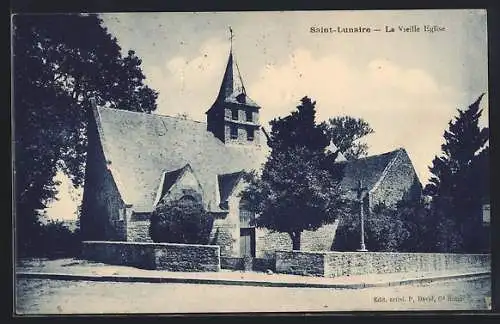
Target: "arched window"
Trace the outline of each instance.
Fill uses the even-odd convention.
[[[247,202],[243,200],[240,200],[239,208],[240,228],[245,228],[254,227],[251,223],[255,218],[255,213],[249,210]]]

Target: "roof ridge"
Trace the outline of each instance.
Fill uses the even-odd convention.
[[[105,107],[98,107],[98,109],[103,109],[113,111],[117,111],[129,113],[149,116],[162,117],[170,118],[180,120],[185,120],[203,124],[206,124],[206,122],[189,118],[175,116],[169,115],[161,114],[154,112],[148,113],[128,110],[115,108]]]
[[[338,164],[345,163],[353,163],[357,161],[367,160],[373,158],[377,158],[384,155],[387,155],[396,153],[405,149],[400,147],[391,151],[383,152],[385,153],[373,154],[368,156],[360,157],[356,159],[350,160],[341,161],[337,161],[334,163],[340,163]]]

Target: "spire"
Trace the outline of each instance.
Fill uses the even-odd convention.
[[[233,51],[233,40],[234,36],[231,27],[229,27],[230,35],[230,49],[229,56],[225,71],[219,93],[219,99],[225,99],[231,97],[232,95],[237,96],[242,93],[246,95],[246,92],[243,83],[239,68],[234,58]]]

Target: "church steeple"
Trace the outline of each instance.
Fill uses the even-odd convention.
[[[222,99],[230,97],[234,93],[241,93],[246,94],[241,75],[239,69],[235,60],[233,56],[232,49],[231,47],[228,60],[223,78],[219,92],[218,99]]]
[[[229,27],[230,35],[230,49],[229,56],[225,71],[219,92],[218,99],[228,98],[231,94],[235,93],[246,93],[243,84],[242,78],[239,69],[235,60],[233,56],[233,33],[231,27]]]
[[[212,132],[218,138],[225,143],[243,144],[247,145],[250,144],[254,145],[259,143],[259,111],[260,107],[253,101],[247,95],[239,69],[233,53],[233,35],[231,27],[230,29],[230,49],[228,59],[217,98],[211,108],[206,112],[207,116],[207,130]]]

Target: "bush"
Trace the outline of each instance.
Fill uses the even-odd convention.
[[[371,213],[365,212],[365,222],[364,226],[365,232],[365,241],[366,247],[369,251],[378,252],[400,252],[405,249],[404,245],[411,235],[408,231],[406,224],[397,211],[381,205],[375,207]],[[341,251],[355,251],[360,248],[360,220],[359,211],[352,213],[341,219],[334,243],[334,250]]]
[[[74,233],[62,222],[58,221],[50,221],[50,222],[42,226],[42,235],[41,235],[43,247],[41,255],[49,258],[70,257],[80,256],[81,241],[78,228]]]
[[[63,222],[52,220],[45,224],[38,222],[33,222],[28,231],[24,228],[17,233],[18,257],[44,257],[48,258],[75,257],[80,254],[81,240],[79,230],[72,232]]]
[[[151,217],[150,230],[149,228],[151,239],[155,242],[193,244],[208,244],[211,228],[213,223],[213,219],[204,209],[203,205],[199,202],[195,200],[186,199],[182,199],[168,204],[163,203],[158,205]]]
[[[446,233],[450,236],[450,233],[440,229],[441,224],[437,223],[437,218],[424,200],[416,200],[412,201],[402,201],[394,208],[390,208],[381,204],[377,206],[367,215],[365,215],[365,239],[366,247],[369,251],[390,252],[444,252],[448,251],[448,247],[440,247],[440,237],[439,232]],[[354,251],[360,247],[360,228],[359,211],[351,214],[341,220],[336,236],[333,249],[339,251]],[[452,240],[449,236],[447,240]]]

